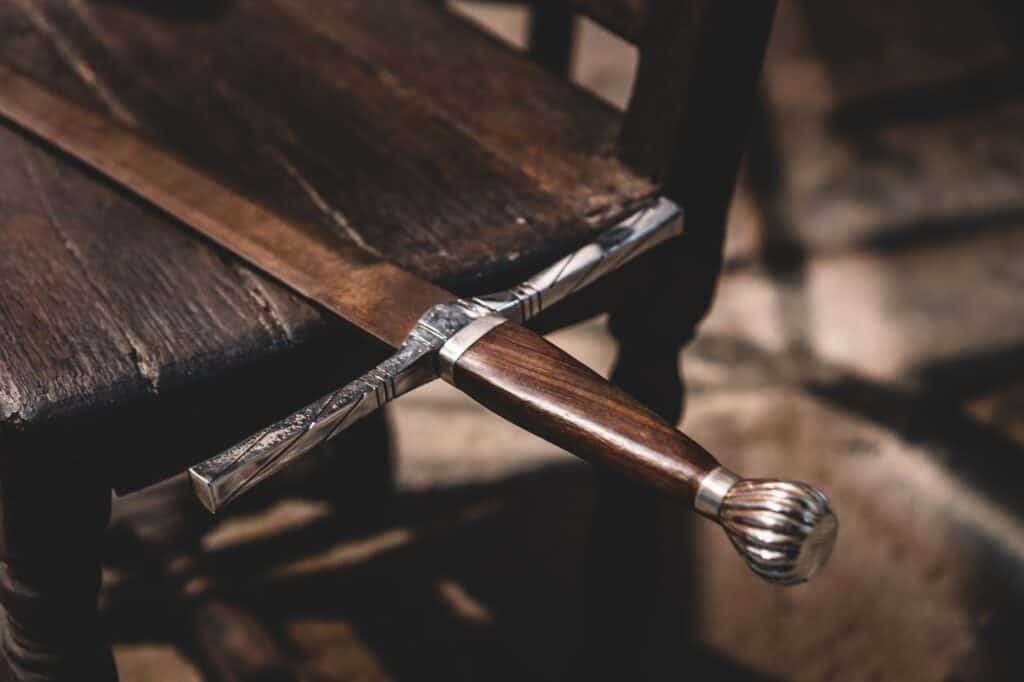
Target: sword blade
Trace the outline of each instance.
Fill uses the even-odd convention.
[[[371,254],[350,241],[317,234],[280,217],[196,169],[162,147],[107,118],[79,106],[0,64],[0,116],[93,168],[125,188],[310,299],[397,349],[426,309],[454,298],[451,293]]]

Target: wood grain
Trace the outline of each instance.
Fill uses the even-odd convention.
[[[37,10],[93,76],[118,106],[105,106],[246,194],[258,197],[279,213],[355,240],[429,279],[453,286],[505,262],[494,255],[538,243],[582,237],[593,229],[582,217],[599,218],[654,188],[614,159],[618,119],[613,111],[454,18],[414,0],[379,3],[324,3],[284,0],[276,3],[241,2],[212,20],[172,22],[117,3],[46,2]],[[41,37],[35,49],[2,54],[40,82],[56,85],[52,67],[44,69],[32,53],[54,48]],[[478,239],[484,229],[491,239]]]
[[[61,93],[147,134],[236,190],[328,239],[351,239],[434,281],[472,293],[508,284],[581,242],[615,215],[653,192],[653,186],[615,159],[618,116],[614,111],[460,21],[422,3],[400,0],[384,3],[246,2],[160,8],[150,3],[17,1],[0,5],[0,58]],[[4,454],[45,451],[39,434],[77,433],[78,453],[115,472],[119,487],[131,487],[183,468],[354,375],[380,357],[382,349],[351,328],[325,319],[315,308],[78,167],[14,131],[0,127],[0,227],[7,247],[0,252],[0,417]],[[46,450],[62,458],[66,449]]]
[[[286,221],[178,158],[163,147],[97,113],[78,106],[0,64],[0,115],[99,173],[109,180],[239,257],[394,348],[399,348],[425,309],[451,300],[453,295],[342,238],[311,234],[303,225]]]
[[[457,387],[494,412],[516,424],[525,425],[533,433],[605,469],[623,474],[671,497],[689,504],[703,475],[719,465],[711,455],[651,410],[530,330],[507,322],[489,332],[464,352],[455,366],[454,382]]]
[[[735,164],[730,156],[703,180],[699,171],[722,139],[735,151],[735,117],[716,127],[715,108],[731,99],[690,95],[749,88],[752,80],[719,78],[717,60],[671,58],[705,27],[645,34],[647,1],[580,0],[597,19],[643,44],[645,75],[625,141],[634,152],[619,160],[618,113],[430,4],[413,0],[324,3],[313,0],[161,2],[134,0],[15,0],[0,4],[0,56],[45,85],[150,136],[224,183],[325,239],[349,239],[415,273],[466,294],[507,285],[580,243],[658,189],[645,175],[668,164],[669,190],[678,198],[683,180],[698,179],[686,195],[724,212]],[[6,619],[7,654],[17,663],[45,666],[40,679],[60,679],[69,660],[92,679],[113,679],[109,656],[94,628],[98,537],[109,510],[108,482],[128,490],[172,474],[357,374],[379,359],[382,349],[105,182],[18,132],[0,129],[0,423],[0,469],[10,562],[4,575]],[[459,385],[500,414],[535,425],[537,434],[673,497],[689,500],[699,476],[716,464],[709,454],[641,405],[523,328],[506,325],[466,353]],[[653,284],[665,294],[687,292],[688,310],[705,310],[712,287],[672,288],[639,261],[540,324],[548,324],[620,305]],[[706,248],[694,250],[681,272],[713,280],[719,261]],[[693,234],[711,251],[722,230],[712,220]],[[640,552],[626,552],[644,575],[652,539],[645,533]],[[709,122],[715,130],[702,145],[671,149],[676,140],[697,140]],[[660,85],[654,79],[660,54],[671,56]],[[633,660],[628,639],[616,638],[621,660]],[[647,504],[628,519],[642,525],[650,516]],[[704,116],[683,115],[699,99]],[[694,320],[688,314],[679,326],[689,335]],[[658,110],[662,90],[674,106]],[[658,138],[638,146],[641,133]]]
[[[309,1],[186,3],[169,8],[155,3],[15,0],[0,7],[0,57],[62,94],[146,133],[220,181],[327,240],[351,239],[420,275],[465,294],[507,286],[585,240],[611,218],[650,196],[656,186],[616,158],[620,117],[610,108],[437,8],[411,0],[370,3],[321,3]],[[317,309],[66,160],[7,128],[0,129],[0,229],[9,247],[0,254],[0,429],[4,453],[68,452],[29,442],[41,435],[74,434],[78,454],[108,468],[124,489],[188,466],[366,369],[383,351],[351,327],[327,320]],[[700,284],[659,282],[659,290],[695,292],[674,337],[688,334],[710,298],[722,225],[693,216],[724,214],[736,156],[714,166],[717,140],[738,155],[735,121],[715,106],[743,101],[708,96],[701,116],[678,123],[691,151],[670,156],[688,182],[689,246],[673,248]],[[650,285],[650,273],[639,265],[614,282],[567,305],[559,320],[597,313]],[[726,83],[707,73],[698,92],[749,90],[751,78]],[[652,133],[673,128],[672,108],[647,129]],[[667,91],[692,84],[675,70]],[[690,33],[678,32],[644,38],[683,41]],[[728,119],[703,141],[697,129]],[[693,66],[714,72],[719,61],[696,59]],[[631,116],[637,135],[648,118]],[[652,153],[664,159],[665,140]]]

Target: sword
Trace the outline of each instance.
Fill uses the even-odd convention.
[[[0,116],[80,161],[322,306],[395,348],[395,354],[354,381],[189,470],[197,496],[212,513],[313,448],[398,396],[440,377],[501,416],[580,457],[626,475],[684,503],[720,525],[753,571],[770,582],[787,585],[804,582],[825,564],[834,545],[839,524],[825,494],[807,483],[768,479],[745,479],[719,464],[705,449],[616,387],[521,324],[653,246],[683,232],[683,211],[668,199],[658,198],[603,232],[593,241],[513,288],[486,296],[460,298],[343,240],[312,234],[226,187],[158,145],[103,116],[80,107],[0,64]]]

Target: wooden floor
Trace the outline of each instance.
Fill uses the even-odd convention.
[[[700,631],[697,657],[706,679],[891,680],[1012,680],[1024,666],[1018,642],[1024,605],[1024,508],[1018,491],[1024,457],[1024,101],[1007,46],[1015,16],[985,14],[977,4],[944,0],[928,5],[934,20],[921,22],[915,2],[783,3],[764,82],[765,104],[733,215],[727,271],[712,315],[683,361],[693,388],[686,428],[736,470],[808,479],[831,493],[843,527],[832,565],[814,584],[786,591],[769,588],[748,576],[717,529],[687,516],[677,519],[680,541],[667,558],[659,636],[652,647],[652,679],[662,679],[681,655],[682,625]],[[292,480],[208,529],[203,540],[226,603],[202,604],[173,596],[153,557],[176,495],[146,494],[118,501],[103,600],[123,681],[242,680],[215,626],[227,610],[248,615],[265,666],[304,680],[555,680],[565,670],[579,631],[581,588],[577,580],[592,490],[586,467],[482,411],[442,385],[399,400],[392,412],[397,490],[387,503],[364,503],[357,493],[379,484],[383,475],[335,463],[305,482]],[[606,35],[586,27],[577,75],[621,102],[630,52]],[[613,351],[599,323],[555,337],[598,369],[608,369]],[[524,24],[517,11],[492,5],[477,10],[514,36]],[[699,608],[680,613],[696,594]]]

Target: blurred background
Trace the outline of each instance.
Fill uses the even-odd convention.
[[[711,316],[681,360],[689,388],[685,429],[736,471],[809,480],[830,492],[842,525],[832,564],[810,585],[788,589],[768,587],[747,572],[718,528],[678,510],[667,510],[665,524],[678,532],[666,555],[649,665],[637,678],[676,679],[680,660],[690,660],[705,680],[1021,680],[1024,607],[1024,73],[1024,11],[1007,1],[791,2],[781,3],[764,73],[760,106],[730,220],[726,269]],[[563,677],[580,642],[583,560],[594,484],[588,466],[486,412],[439,381],[390,407],[391,457],[359,449],[385,426],[376,420],[333,446],[348,453],[291,476],[214,522],[202,515],[180,480],[117,501],[102,600],[123,680],[554,680]],[[572,78],[620,107],[626,103],[636,59],[634,49],[588,21],[579,20]],[[514,44],[524,44],[528,14],[515,4],[460,2],[453,7]],[[553,340],[605,373],[615,350],[600,320],[556,334]],[[199,559],[181,537],[205,528]],[[216,584],[217,600],[188,599]]]

